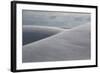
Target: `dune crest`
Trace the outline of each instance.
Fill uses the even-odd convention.
[[[65,30],[66,29],[62,29],[57,27],[53,27],[41,26],[25,25],[23,25],[23,45],[29,44],[30,43],[35,42],[39,40],[43,39],[56,34],[60,32]]]

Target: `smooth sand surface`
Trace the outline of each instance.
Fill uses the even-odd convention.
[[[28,25],[24,25],[23,28],[23,45],[30,44],[28,43],[36,42],[37,41],[45,38],[56,34],[64,30],[65,29],[57,28],[59,27],[54,27],[40,26],[36,26]]]
[[[82,60],[89,59],[91,58],[90,53],[91,49],[90,44],[91,40],[90,42],[90,24],[85,24],[87,25],[82,25],[72,29],[68,31],[64,31],[52,36],[41,40],[36,42],[33,42],[24,46],[23,45],[22,54],[22,61],[25,62],[39,62],[52,61],[56,61],[71,60]]]

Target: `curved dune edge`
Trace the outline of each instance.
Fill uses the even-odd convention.
[[[23,27],[23,45],[30,44],[28,43],[36,42],[40,40],[51,36],[59,33],[65,30],[66,29],[62,29],[57,27],[53,27],[41,26],[25,25]]]
[[[52,36],[45,39],[43,39],[39,41],[25,45],[24,47],[23,45],[22,55],[23,59],[21,60],[24,62],[38,62],[51,61],[55,61],[70,60],[75,60],[90,59],[90,25],[88,24],[84,25],[83,25],[79,27],[77,27],[68,31],[64,31],[55,35]]]
[[[59,30],[57,31],[65,30],[65,29],[57,27],[45,26],[41,26],[29,25],[23,25],[23,28],[36,28],[36,29],[41,28],[45,30],[45,29],[49,29],[52,30],[50,29],[55,30]],[[33,30],[34,30],[35,29],[33,29]]]

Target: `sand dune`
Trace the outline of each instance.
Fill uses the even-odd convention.
[[[90,59],[90,24],[85,24],[87,25],[83,25],[72,29],[68,31],[64,31],[62,32],[47,38],[43,39],[39,41],[28,44],[24,46],[23,45],[22,55],[22,59],[23,57],[22,61],[25,62],[37,62],[52,61],[56,61],[71,60],[77,60]]]
[[[23,45],[33,42],[37,41],[50,36],[58,33],[64,30],[65,29],[57,28],[59,27],[54,27],[40,26],[36,26],[28,25],[24,25],[23,28]]]

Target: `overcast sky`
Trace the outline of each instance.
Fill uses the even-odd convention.
[[[22,19],[23,25],[28,25],[43,26],[47,26],[60,27],[69,28],[73,27],[77,25],[82,25],[83,24],[90,23],[90,18],[91,18],[89,13],[81,13],[67,12],[61,12],[47,11],[43,11],[29,10],[23,10],[22,13]]]

